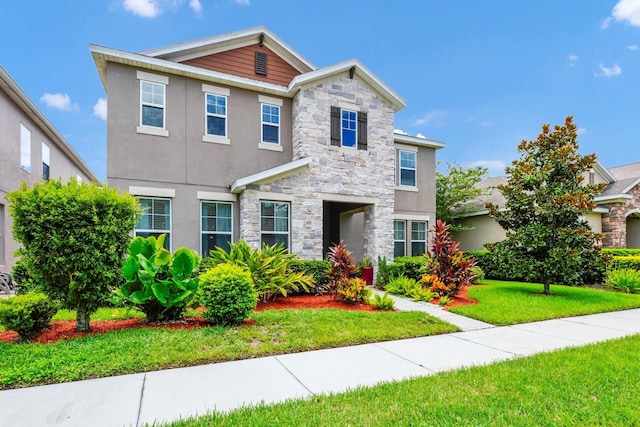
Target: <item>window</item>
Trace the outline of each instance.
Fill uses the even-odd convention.
[[[357,112],[343,109],[341,111],[341,145],[344,147],[350,147],[355,148],[357,139]]]
[[[280,112],[280,107],[275,105],[266,104],[262,104],[262,143],[280,144],[279,138]]]
[[[262,201],[261,204],[261,243],[270,245],[283,243],[285,248],[289,249],[289,212],[290,206],[288,202]]]
[[[416,160],[417,154],[415,151],[401,150],[396,150],[397,166],[397,182],[400,186],[411,187],[416,187],[416,173],[417,169]]]
[[[166,234],[164,247],[170,251],[171,245],[171,229],[171,203],[170,199],[154,198],[144,198],[140,197],[139,202],[142,208],[142,215],[136,226],[135,235],[144,237],[155,236],[156,238],[162,234]]]
[[[162,84],[141,80],[141,125],[161,128],[165,128],[165,92],[166,86]]]
[[[50,150],[48,146],[43,142],[42,143],[42,178],[45,182],[49,180],[50,176]]]
[[[422,221],[412,221],[411,226],[411,256],[418,256],[424,254],[426,251],[426,246],[427,226],[426,222]]]
[[[206,134],[226,137],[227,133],[227,97],[225,96],[207,93],[205,94],[206,100]]]
[[[396,220],[394,223],[394,257],[405,256],[406,240],[406,221]]]
[[[201,253],[204,258],[209,254],[209,251],[219,247],[227,251],[230,249],[229,244],[232,240],[232,204],[221,202],[207,202],[203,201],[201,204]]]
[[[21,124],[20,127],[20,167],[29,172],[31,172],[31,133],[25,126]]]

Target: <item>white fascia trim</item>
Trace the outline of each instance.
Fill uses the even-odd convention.
[[[399,144],[406,144],[416,146],[422,146],[430,148],[434,148],[437,150],[445,147],[447,145],[442,142],[414,136],[404,135],[393,133],[394,143]]]
[[[283,106],[283,100],[279,98],[276,98],[263,95],[258,95],[258,99],[260,103],[275,105],[281,107]]]
[[[230,89],[206,84],[202,84],[202,91],[206,93],[214,94],[215,95],[226,96],[226,97],[230,96]]]
[[[379,203],[379,199],[375,197],[348,195],[339,194],[323,193],[319,194],[320,198],[324,201],[336,202],[353,203],[357,203],[370,205],[374,205]]]
[[[356,59],[352,59],[322,68],[299,75],[294,78],[289,85],[289,91],[293,93],[303,86],[318,80],[327,78],[327,77],[347,71],[354,66],[356,70],[356,74],[373,87],[391,102],[396,112],[406,106],[406,101],[398,94],[381,80],[366,67]]]
[[[637,185],[640,184],[640,178],[639,178],[634,181],[627,187],[621,192],[626,193],[627,193],[633,188]]]
[[[217,192],[197,191],[197,199],[205,201],[215,201],[236,202],[237,200],[237,195],[235,194]]]
[[[312,159],[311,157],[307,157],[272,168],[237,180],[231,185],[231,192],[237,194],[245,190],[248,185],[265,181],[273,180],[283,175],[289,174],[303,167],[307,166],[311,163]]]
[[[173,198],[175,197],[175,189],[163,188],[142,187],[134,186],[129,186],[128,190],[131,195],[138,196],[158,197]]]
[[[593,167],[594,171],[595,170],[606,179],[607,179],[609,184],[616,181],[616,179],[610,171],[597,159]]]
[[[593,200],[598,203],[604,203],[623,202],[627,200],[630,200],[634,197],[628,194],[615,194],[613,195],[598,196],[593,198]]]
[[[398,213],[393,215],[394,220],[399,220],[420,221],[425,221],[429,222],[430,220],[430,215],[425,215],[405,214]]]
[[[269,200],[276,201],[291,202],[295,199],[293,194],[282,193],[264,192],[261,191],[257,193],[259,200],[264,201],[271,201]]]

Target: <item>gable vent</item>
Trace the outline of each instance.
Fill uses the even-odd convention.
[[[267,76],[267,54],[262,52],[255,52],[255,73],[259,75]]]

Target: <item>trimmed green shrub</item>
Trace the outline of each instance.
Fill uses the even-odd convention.
[[[21,188],[6,195],[9,211],[13,219],[13,237],[23,247],[17,252],[33,281],[52,299],[60,301],[63,308],[76,311],[76,329],[80,332],[90,331],[89,316],[107,301],[113,289],[121,283],[121,268],[125,258],[139,211],[139,204],[132,196],[119,194],[117,190],[96,184],[79,183],[73,178],[65,184],[57,180],[34,184],[32,189],[23,183]]]
[[[602,252],[610,255],[615,257],[616,256],[640,256],[640,248],[604,248],[603,247]]]
[[[261,249],[251,248],[243,239],[237,242],[229,244],[230,249],[228,253],[223,249],[218,247],[210,252],[209,256],[203,263],[203,267],[209,268],[226,263],[241,266],[250,272],[252,281],[260,299],[265,302],[279,295],[285,296],[293,292],[307,292],[314,284],[314,278],[302,272],[293,271],[297,262],[295,254],[289,254],[282,244],[269,246],[265,244]]]
[[[371,294],[371,290],[363,279],[356,277],[341,281],[338,287],[338,293],[341,299],[348,303],[356,303],[366,301]]]
[[[619,269],[608,271],[605,285],[607,288],[629,293],[635,293],[640,292],[640,271],[632,269]]]
[[[145,314],[148,322],[170,321],[179,319],[188,305],[192,302],[198,291],[198,280],[196,276],[200,261],[199,255],[191,249],[184,247],[178,248],[173,254],[164,248],[165,234],[161,234],[157,239],[153,236],[146,238],[138,236],[131,242],[129,255],[122,269],[123,275],[126,282],[114,292],[123,299]]]
[[[52,301],[43,293],[26,293],[28,294],[18,295],[5,299],[0,299],[0,323],[5,329],[17,332],[21,341],[28,341],[35,337],[47,327],[51,320],[58,310],[58,304]]]
[[[476,266],[472,268],[472,273],[475,277],[472,281],[473,284],[480,282],[485,279],[485,274],[482,268]]]
[[[386,291],[382,296],[376,293],[367,301],[372,306],[385,311],[391,310],[394,308],[395,302],[388,294]]]
[[[240,266],[229,264],[220,264],[200,275],[200,285],[202,289],[201,302],[206,309],[202,315],[208,321],[218,325],[230,326],[240,324],[256,307],[258,300],[258,295],[253,285],[250,273]]]
[[[418,281],[426,272],[426,266],[428,262],[428,256],[416,256],[414,257],[398,257],[394,259],[394,265],[391,269],[391,273],[392,277],[403,275]]]
[[[640,256],[614,256],[609,266],[610,269],[613,270],[627,269],[640,270]]]
[[[390,278],[389,265],[386,258],[387,257],[379,256],[377,257],[378,265],[378,269],[376,273],[376,286],[384,289],[386,286]]]
[[[27,268],[26,263],[22,258],[18,258],[18,259],[12,268],[12,278],[17,294],[25,294],[31,292],[42,292],[41,288],[37,284],[33,279],[29,273]]]
[[[310,286],[306,291],[302,288],[296,291],[291,292],[291,294],[296,294],[309,293],[313,294],[317,293],[317,289],[326,287],[333,280],[329,273],[331,266],[330,262],[326,260],[304,260],[296,259],[290,266],[291,272],[298,273],[303,273],[304,275],[313,277],[315,285]]]

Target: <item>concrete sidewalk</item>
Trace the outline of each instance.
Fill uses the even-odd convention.
[[[170,421],[215,410],[224,411],[261,402],[272,403],[294,398],[305,398],[319,393],[340,392],[360,386],[373,385],[380,382],[429,375],[466,366],[480,365],[546,351],[598,342],[640,332],[640,309],[538,322],[505,327],[490,327],[443,335],[276,356],[83,381],[22,389],[0,391],[0,426],[137,426],[156,421]]]

